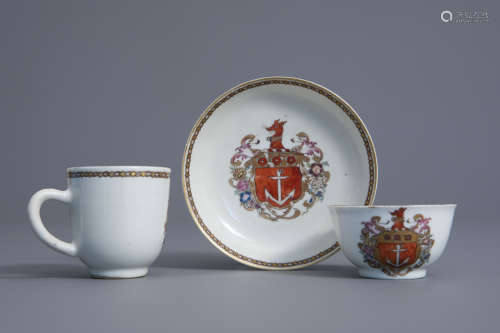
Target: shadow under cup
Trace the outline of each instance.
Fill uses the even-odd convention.
[[[426,267],[435,262],[443,252],[448,240],[453,220],[456,205],[420,205],[398,206],[358,206],[328,205],[334,223],[337,236],[344,254],[357,268],[360,276],[368,278],[389,279],[408,279],[423,278],[426,274]]]
[[[41,190],[33,195],[28,208],[34,230],[41,240],[54,249],[65,254],[78,257],[88,266],[91,276],[99,278],[128,278],[144,276],[148,273],[148,268],[160,253],[164,241],[167,216],[170,181],[170,169],[161,167],[117,166],[94,167],[77,167],[68,169],[68,188],[64,191],[49,189]],[[57,239],[46,230],[39,217],[39,210],[42,203],[50,199],[59,200],[70,204],[70,216],[73,232],[73,240],[70,244]]]

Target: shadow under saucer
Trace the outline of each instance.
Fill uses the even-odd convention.
[[[190,252],[168,252],[160,256],[153,265],[157,267],[164,267],[182,269],[214,270],[233,270],[246,271],[254,270],[252,268],[237,262],[226,256],[212,253]]]
[[[316,265],[313,265],[300,270],[293,271],[302,275],[316,277],[332,278],[351,279],[361,279],[356,270],[355,266],[343,265],[335,265],[320,264]]]
[[[162,254],[152,266],[161,267],[181,269],[202,270],[221,270],[244,271],[266,272],[266,270],[250,267],[235,261],[226,256],[215,253],[187,252],[173,252]],[[309,266],[298,270],[283,270],[278,272],[317,277],[334,278],[360,278],[356,271],[355,267],[346,265],[330,265],[322,263],[321,264]]]

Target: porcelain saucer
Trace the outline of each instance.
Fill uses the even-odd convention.
[[[368,205],[373,202],[377,183],[377,164],[374,146],[366,127],[351,106],[333,92],[313,82],[291,77],[269,77],[242,83],[219,96],[202,114],[191,131],[184,153],[182,175],[185,198],[194,221],[211,243],[223,253],[244,264],[262,269],[294,269],[311,265],[337,252],[339,248],[326,203]]]

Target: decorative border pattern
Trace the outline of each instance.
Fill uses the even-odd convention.
[[[167,172],[143,171],[110,171],[88,172],[84,171],[82,172],[68,172],[68,178],[77,178],[108,177],[139,177],[162,178],[169,178],[171,173]]]
[[[236,95],[249,89],[266,85],[277,84],[289,85],[301,87],[314,91],[335,103],[352,121],[362,137],[368,158],[369,166],[369,186],[366,198],[364,204],[369,205],[373,203],[376,189],[377,179],[377,166],[376,155],[371,138],[366,128],[360,118],[352,108],[343,100],[331,91],[312,82],[296,78],[286,77],[272,77],[259,79],[240,84],[217,98],[202,114],[193,128],[186,144],[183,161],[183,186],[185,198],[193,218],[195,222],[211,242],[225,254],[238,261],[244,264],[258,268],[269,269],[295,269],[307,266],[327,258],[340,250],[339,242],[311,257],[301,260],[283,263],[267,262],[245,256],[233,250],[216,238],[203,221],[197,210],[192,194],[190,180],[190,171],[191,157],[194,145],[201,129],[215,111],[220,106]]]

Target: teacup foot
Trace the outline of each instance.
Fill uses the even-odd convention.
[[[391,276],[385,273],[380,270],[370,269],[358,269],[358,274],[362,277],[366,278],[379,279],[399,280],[406,279],[415,279],[424,278],[426,275],[426,270],[424,269],[414,270],[406,274],[401,276],[399,275]]]
[[[148,268],[132,268],[128,269],[89,269],[91,277],[99,279],[124,279],[144,277],[148,274]]]

